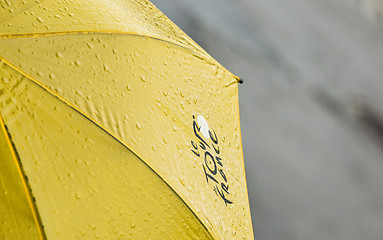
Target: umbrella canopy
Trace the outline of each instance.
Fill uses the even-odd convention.
[[[249,239],[253,239],[242,151],[238,108],[238,79],[220,65],[148,1],[95,0],[1,1],[0,17],[0,239]]]

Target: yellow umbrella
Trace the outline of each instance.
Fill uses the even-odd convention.
[[[253,239],[241,144],[238,108],[238,79],[220,65],[168,19],[148,1],[102,0],[56,0],[44,1],[34,0],[16,1],[4,0],[0,5],[0,239],[245,239]]]

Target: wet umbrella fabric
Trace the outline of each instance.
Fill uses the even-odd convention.
[[[0,10],[0,167],[0,239],[249,239],[253,238],[247,193],[239,126],[237,78],[227,71],[180,30],[149,2],[145,1],[38,1],[2,2]]]

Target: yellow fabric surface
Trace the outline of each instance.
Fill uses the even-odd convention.
[[[16,153],[13,148],[12,144],[10,140],[5,126],[0,114],[0,239],[22,239],[39,240],[43,239],[43,232],[39,224],[36,210],[29,191],[28,184],[23,176]]]
[[[76,1],[70,0],[66,1],[56,0],[43,1],[27,0],[14,1],[6,0],[0,1],[0,35],[11,36],[17,34],[34,34],[64,32],[108,32],[131,33],[163,39],[173,42],[192,49],[194,53],[209,60],[213,63],[218,64],[209,55],[154,6],[152,3],[146,0],[135,1],[129,0],[84,0]]]
[[[36,201],[47,239],[188,239],[212,239],[206,229],[191,211],[166,183],[143,162],[119,142],[78,112],[30,80],[3,63],[0,67],[0,75],[9,80],[6,86],[2,86],[1,104],[8,130],[17,149]],[[41,239],[33,227],[31,217],[24,218],[18,214],[1,215],[5,224],[12,224],[14,217],[18,222],[10,227],[10,235],[6,239]],[[27,205],[13,201],[6,205],[1,204],[0,211],[22,208]],[[17,192],[20,184],[10,183],[8,191],[18,196],[23,194],[21,189]],[[2,172],[2,181],[9,181],[18,175],[10,171]]]

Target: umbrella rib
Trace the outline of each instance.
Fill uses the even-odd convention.
[[[32,191],[27,179],[22,165],[21,160],[14,143],[13,143],[10,132],[9,132],[7,127],[3,120],[3,119],[0,113],[0,127],[1,129],[4,133],[8,146],[10,150],[20,177],[22,180],[22,184],[26,194],[30,208],[31,208],[33,217],[39,233],[39,236],[41,240],[45,240],[47,239],[45,234],[44,229],[40,215],[35,201],[33,195]]]
[[[204,57],[199,56],[196,51],[189,47],[185,45],[169,39],[151,36],[132,32],[114,31],[64,31],[62,32],[48,32],[32,33],[10,34],[0,34],[0,39],[23,38],[33,38],[53,36],[73,35],[98,34],[112,34],[129,35],[138,36],[165,42],[174,45],[192,52],[195,57],[202,60],[207,62],[212,65],[215,65],[219,67],[230,75],[236,79],[237,83],[241,82],[240,78],[232,73],[216,61],[205,51],[201,48]]]
[[[127,144],[104,127],[90,116],[83,112],[75,106],[48,88],[43,84],[26,73],[13,64],[9,62],[0,56],[0,61],[2,61],[24,76],[28,79],[36,84],[60,100],[79,113],[100,128],[105,132],[112,137],[123,146],[133,153],[135,155],[156,174],[159,178],[163,180],[166,185],[168,185],[171,190],[178,196],[180,200],[184,202],[185,204],[201,223],[201,224],[213,237],[217,237],[216,232],[208,229],[198,216],[195,210],[193,210],[186,200],[181,197],[175,190],[174,188],[170,186],[168,182],[160,175],[146,162]],[[46,240],[45,235],[42,235],[42,240]],[[204,220],[209,221],[206,215]],[[0,118],[1,121],[1,115]]]
[[[49,32],[31,33],[9,34],[0,34],[0,39],[21,38],[34,38],[52,36],[72,35],[91,34],[112,34],[131,35],[145,37],[173,44],[188,50],[193,51],[192,49],[186,46],[176,42],[169,39],[151,36],[143,34],[133,32],[113,31],[63,31],[61,32]]]

